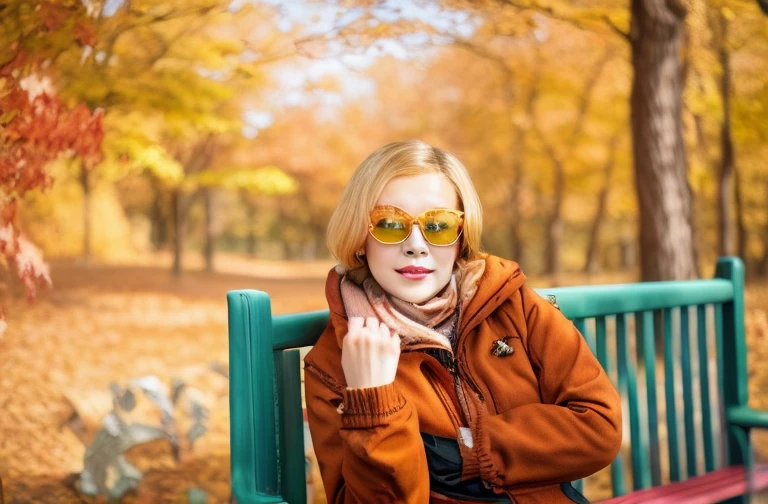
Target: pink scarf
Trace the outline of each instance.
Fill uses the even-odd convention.
[[[469,261],[461,260],[457,262],[452,276],[447,286],[433,298],[422,303],[411,303],[397,298],[385,292],[365,267],[350,271],[341,280],[341,296],[348,317],[375,317],[400,336],[402,349],[415,350],[427,348],[442,348],[452,352],[452,344],[461,314],[476,292],[479,281],[484,271],[485,263],[483,259]]]

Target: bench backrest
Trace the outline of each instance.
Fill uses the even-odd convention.
[[[719,258],[714,279],[537,289],[538,293],[556,304],[581,332],[621,393],[630,444],[611,465],[613,495],[624,495],[628,490],[660,485],[663,480],[676,481],[726,465],[744,464],[749,455],[748,440],[734,438],[724,411],[735,406],[746,406],[748,397],[744,324],[744,270],[739,258]],[[264,502],[304,503],[306,498],[299,347],[312,346],[328,322],[328,311],[272,316],[268,294],[253,289],[228,292],[229,321],[231,460],[233,494],[239,503]]]

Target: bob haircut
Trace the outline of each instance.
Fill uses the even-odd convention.
[[[386,184],[394,177],[418,175],[429,173],[443,173],[456,189],[459,201],[459,209],[464,212],[464,221],[459,258],[474,259],[481,256],[480,241],[482,230],[482,208],[476,190],[464,165],[451,153],[417,140],[409,140],[390,143],[374,151],[357,167],[345,189],[328,225],[327,232],[327,244],[330,251],[346,270],[352,270],[364,265],[364,261],[355,254],[364,247],[368,232],[369,216]]]

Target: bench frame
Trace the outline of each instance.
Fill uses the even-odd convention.
[[[228,293],[230,376],[231,469],[233,496],[239,504],[284,503],[306,503],[305,459],[299,348],[313,345],[328,322],[328,310],[272,316],[269,295],[257,290],[237,290]],[[643,335],[641,353],[652,360],[655,355],[652,319],[648,320],[649,310],[665,310],[714,303],[717,329],[718,385],[723,405],[726,436],[726,466],[745,466],[749,473],[753,465],[749,435],[752,427],[768,428],[768,412],[752,410],[748,405],[743,263],[737,257],[719,258],[713,280],[700,280],[536,289],[539,294],[555,302],[583,334],[604,366],[608,364],[605,345],[604,317],[602,335],[599,327],[597,338],[588,331],[586,318],[614,316],[624,324],[626,314],[641,314],[639,325]],[[635,410],[630,412],[631,447],[641,446],[637,408],[637,382],[626,359],[629,355],[624,338],[617,338],[619,393],[634,395]],[[631,450],[633,490],[659,486],[658,469],[644,470],[648,463],[645,443],[641,450]],[[612,466],[614,495],[626,495],[621,454]],[[706,474],[714,470],[711,454],[707,453]],[[673,480],[685,480],[678,473]]]

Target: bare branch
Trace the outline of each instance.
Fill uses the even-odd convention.
[[[552,7],[540,5],[534,2],[528,3],[523,3],[517,0],[500,0],[502,4],[508,5],[523,11],[533,11],[544,15],[552,19],[564,22],[584,31],[595,31],[589,25],[580,20],[569,17],[555,11]]]
[[[629,33],[624,31],[614,23],[612,19],[606,15],[602,16],[603,21],[607,24],[610,30],[619,36],[627,42],[631,43],[632,41]]]
[[[474,43],[466,39],[452,39],[452,45],[466,50],[478,56],[494,63],[502,72],[508,76],[512,76],[512,72],[503,57],[488,50],[482,46]]]

